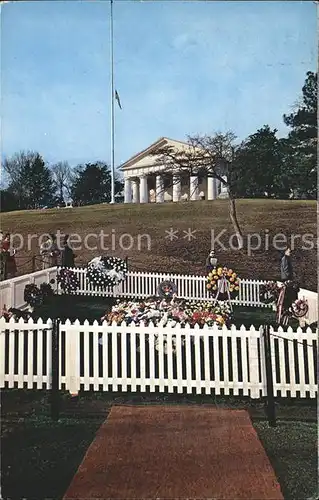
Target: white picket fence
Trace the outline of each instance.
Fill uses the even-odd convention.
[[[101,290],[97,289],[86,280],[86,268],[75,268],[73,269],[79,281],[79,287],[75,293],[76,295],[99,296],[113,296],[127,298],[143,298],[156,295],[158,286],[162,281],[169,280],[175,283],[177,288],[177,296],[191,300],[212,300],[206,288],[206,276],[182,275],[145,272],[137,272],[129,271],[126,280],[115,287],[108,290]],[[43,282],[48,282],[52,279],[56,279],[58,269],[55,267],[54,267],[12,279],[0,282],[0,309],[4,304],[8,307],[22,308],[26,306],[23,295],[26,284],[35,283],[39,285]],[[266,281],[258,280],[241,279],[240,284],[239,296],[231,302],[235,305],[258,307],[272,307],[259,301],[260,286]],[[299,298],[303,298],[307,300],[309,306],[309,310],[304,320],[306,324],[311,324],[318,321],[318,293],[302,289],[299,291]],[[60,288],[55,286],[58,292]]]
[[[158,285],[162,282],[167,280],[173,282],[177,288],[177,296],[183,298],[191,300],[212,300],[210,295],[206,287],[207,281],[206,276],[184,275],[163,273],[141,272],[136,272],[128,271],[126,279],[113,289],[110,288],[108,291],[98,290],[86,280],[86,269],[78,268],[72,269],[76,274],[80,284],[76,293],[83,295],[98,295],[103,296],[107,295],[112,296],[125,297],[144,298],[157,295]],[[244,279],[240,283],[240,288],[238,297],[232,301],[234,304],[247,306],[270,307],[259,300],[259,294],[260,286],[265,281]]]
[[[228,329],[190,327],[184,328],[180,327],[170,328],[157,326],[111,325],[76,321],[72,323],[68,320],[60,325],[59,359],[60,387],[76,394],[79,390],[125,391],[183,393],[236,395],[248,396],[255,399],[267,395],[262,330],[253,326],[249,329],[232,327]],[[0,387],[50,389],[52,376],[52,321],[7,321],[0,318]],[[316,398],[317,394],[317,332],[312,332],[309,327],[305,333],[299,328],[294,332],[290,327],[285,333],[280,327],[277,331],[271,330],[271,348],[275,395],[282,397]]]

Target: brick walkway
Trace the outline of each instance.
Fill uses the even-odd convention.
[[[198,406],[114,406],[105,422],[100,428],[83,461],[73,479],[65,495],[64,500],[97,499],[176,499],[283,500],[278,482],[265,452],[251,423],[248,413],[243,410],[220,409]]]

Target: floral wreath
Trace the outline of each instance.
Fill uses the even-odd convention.
[[[96,287],[101,288],[113,287],[117,285],[121,282],[125,280],[128,269],[127,262],[119,257],[104,257],[100,256],[93,259],[87,264],[87,268],[86,277],[88,281]]]
[[[42,302],[42,297],[41,292],[37,285],[35,284],[29,284],[25,286],[24,293],[24,299],[26,303],[30,304],[31,308],[40,305]]]
[[[268,282],[260,286],[259,293],[259,298],[262,303],[267,304],[276,303],[278,299],[280,289],[275,281],[268,281]]]
[[[295,318],[299,318],[304,317],[307,313],[309,309],[309,307],[307,301],[303,299],[296,299],[298,300],[294,301],[290,308],[290,311]]]
[[[78,289],[79,285],[79,281],[74,271],[73,271],[69,269],[63,268],[61,269],[60,269],[57,275],[57,281],[60,285],[61,290],[65,293],[69,294],[74,292]]]
[[[29,284],[25,286],[24,291],[24,298],[25,302],[29,304],[32,307],[40,306],[44,303],[47,297],[54,295],[51,285],[56,281],[54,279],[47,283],[41,283],[40,288],[35,284]]]
[[[220,292],[218,295],[218,300],[225,300],[228,298],[227,289],[228,287],[230,298],[235,298],[239,293],[239,283],[240,281],[238,276],[233,270],[226,267],[214,267],[209,273],[207,277],[207,283],[206,285],[207,289],[213,297],[216,297],[220,283],[222,279],[225,281],[224,286],[222,282],[221,285]]]
[[[169,281],[162,281],[158,286],[157,291],[157,295],[162,298],[172,298],[174,294],[178,293],[177,292],[177,287],[173,282]]]

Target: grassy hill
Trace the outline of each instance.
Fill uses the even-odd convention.
[[[215,244],[216,255],[220,264],[231,266],[243,278],[279,279],[280,252],[273,247],[272,240],[275,235],[281,233],[291,242],[294,237],[293,265],[298,279],[302,286],[312,289],[317,289],[317,245],[316,241],[317,227],[316,203],[312,201],[250,200],[239,200],[237,204],[238,218],[245,235],[258,233],[261,241],[260,248],[254,251],[230,249],[229,239],[234,232],[229,219],[227,200],[136,205],[109,205],[105,204],[67,209],[19,211],[2,214],[1,224],[3,232],[20,233],[24,239],[24,247],[16,254],[20,273],[30,271],[30,256],[39,251],[38,237],[42,234],[60,231],[61,233],[77,234],[83,244],[72,244],[77,255],[76,264],[84,264],[94,256],[104,254],[128,257],[131,269],[196,274],[203,274],[205,270],[205,260],[211,247],[212,230],[216,236],[221,232],[220,240],[225,248]],[[301,236],[311,235],[315,248],[302,248]],[[92,233],[99,235],[102,229],[105,235],[103,251],[101,240],[88,235]],[[173,240],[167,238],[170,228],[177,232]],[[192,230],[194,238],[186,238],[188,229]],[[27,235],[36,235],[28,245]],[[258,237],[251,237],[252,244],[256,245]],[[97,248],[90,250],[87,245]]]

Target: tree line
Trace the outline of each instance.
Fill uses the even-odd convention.
[[[111,201],[111,175],[109,166],[103,162],[81,164],[72,169],[67,162],[62,162],[52,165],[48,165],[39,153],[30,151],[26,152],[22,151],[4,160],[3,168],[9,179],[8,187],[1,190],[1,203],[2,211],[33,209],[48,207],[65,206],[66,200],[72,200],[73,204],[79,206],[107,202]],[[115,184],[115,192],[120,193],[123,188],[122,182],[116,177]]]
[[[222,161],[227,163],[227,185],[231,199],[242,198],[275,198],[286,199],[290,198],[317,199],[317,73],[308,72],[302,90],[302,95],[290,114],[284,115],[283,120],[290,130],[286,138],[277,138],[277,130],[265,125],[239,144],[236,144],[236,137],[231,131],[212,135],[188,137],[187,141],[190,147],[188,155],[182,155],[167,146],[155,152],[161,162],[166,162],[169,169],[173,166],[189,172],[193,169],[198,172],[202,170],[223,182],[226,182],[218,167]],[[111,201],[111,173],[108,164],[104,162],[85,163],[72,169],[67,162],[60,162],[52,166],[48,165],[39,153],[22,151],[4,160],[3,166],[8,178],[8,187],[1,190],[1,211],[32,209],[63,204],[65,199],[71,199],[75,205],[87,205]],[[123,189],[123,182],[116,176],[115,193],[121,193]]]

